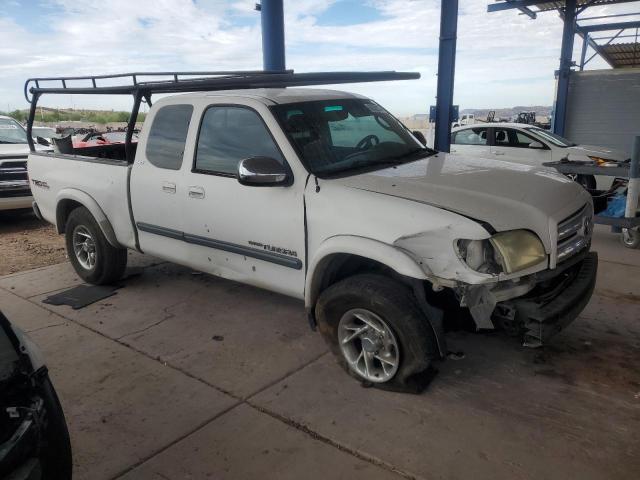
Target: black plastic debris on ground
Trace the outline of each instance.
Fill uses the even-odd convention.
[[[50,296],[43,300],[43,303],[59,306],[60,305],[66,305],[71,306],[74,310],[82,308],[105,298],[115,295],[117,290],[121,286],[102,286],[80,285],[67,290]]]
[[[125,286],[122,283],[114,286],[79,285],[68,290],[50,296],[43,300],[43,303],[57,306],[62,305],[66,305],[71,306],[74,310],[79,309],[106,298],[115,295],[117,290]],[[134,278],[142,274],[144,269],[141,267],[132,267],[127,269],[121,281],[125,281]]]

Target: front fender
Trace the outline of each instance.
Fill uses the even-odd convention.
[[[368,238],[348,235],[338,235],[324,240],[314,254],[308,268],[305,287],[305,307],[312,308],[315,304],[320,292],[323,275],[334,254],[348,254],[355,255],[376,261],[407,277],[424,280],[428,279],[427,274],[414,259],[400,249],[382,242]]]
[[[66,201],[72,201],[80,204],[89,210],[98,224],[109,244],[117,248],[122,248],[117,239],[111,223],[106,215],[95,199],[85,192],[74,188],[66,188],[59,191],[56,197],[56,228],[58,233],[63,233],[65,225],[64,217],[66,210],[64,206]]]

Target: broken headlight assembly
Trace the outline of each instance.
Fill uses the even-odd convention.
[[[491,238],[483,240],[474,240],[460,239],[455,242],[458,255],[470,268],[477,272],[486,274],[513,273],[535,266],[546,259],[546,254],[543,244],[535,234],[526,230],[513,230],[494,234]]]

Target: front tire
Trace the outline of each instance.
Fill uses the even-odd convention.
[[[67,254],[77,274],[88,283],[99,285],[112,284],[121,278],[126,267],[127,259],[127,250],[110,245],[91,213],[84,207],[78,207],[71,212],[67,220],[65,231]]]
[[[316,307],[316,317],[319,329],[341,366],[351,375],[364,384],[391,390],[419,392],[425,387],[432,374],[431,360],[438,357],[436,338],[428,322],[416,302],[410,289],[387,277],[371,274],[360,274],[343,280],[331,286],[321,294]]]

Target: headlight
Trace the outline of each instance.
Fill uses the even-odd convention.
[[[613,160],[611,160],[596,156],[587,156],[592,160],[599,166],[606,165],[610,163],[616,164]]]
[[[487,240],[470,240],[460,239],[455,243],[460,257],[470,268],[481,273],[495,274],[504,272],[510,274],[536,265],[546,259],[546,253],[540,239],[532,232],[525,230],[515,230],[497,233]]]

